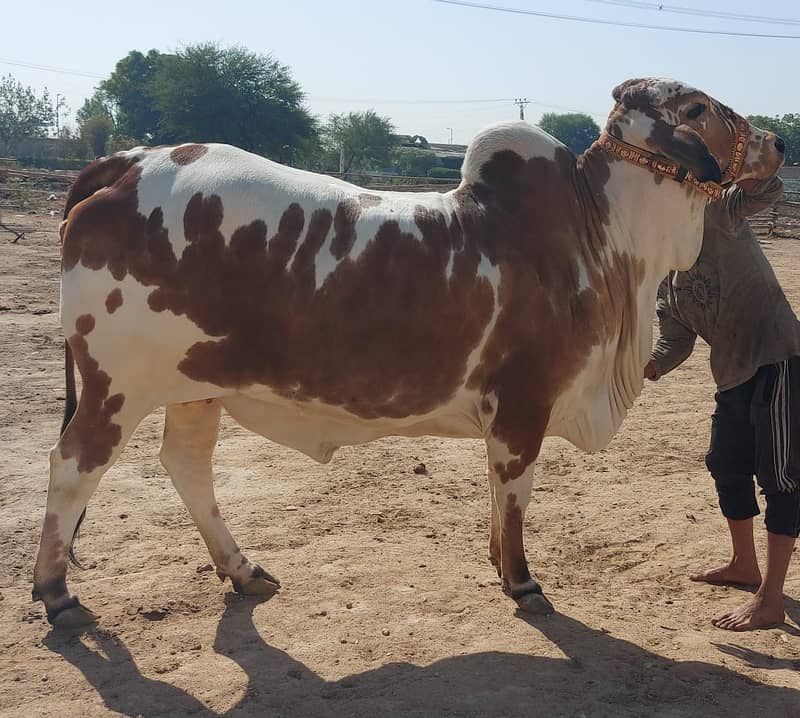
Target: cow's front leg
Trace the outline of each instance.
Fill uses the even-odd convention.
[[[534,460],[530,459],[526,464],[525,458],[512,454],[503,440],[493,437],[487,440],[487,456],[489,467],[489,475],[499,524],[500,568],[504,591],[516,600],[521,610],[535,614],[549,614],[553,612],[553,606],[543,594],[540,585],[531,577],[525,555],[522,531],[525,513],[530,500],[534,470]]]
[[[221,579],[230,578],[236,592],[252,595],[273,593],[280,587],[279,581],[247,558],[240,550],[220,514],[213,490],[212,455],[216,445],[220,416],[220,403],[216,400],[167,405],[163,441],[160,456],[162,462],[197,526],[217,567],[217,573]]]

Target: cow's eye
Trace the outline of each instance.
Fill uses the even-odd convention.
[[[706,106],[700,103],[696,103],[687,112],[687,117],[692,120],[696,119],[701,116],[706,109]]]

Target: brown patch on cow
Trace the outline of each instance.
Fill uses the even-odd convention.
[[[331,213],[326,209],[316,209],[312,214],[305,237],[294,257],[291,268],[291,273],[296,277],[295,281],[304,286],[308,286],[315,281],[315,259],[327,236],[331,227],[333,220]]]
[[[515,458],[494,467],[503,483],[518,477],[537,457],[553,404],[585,364],[592,347],[619,336],[620,347],[631,341],[636,331],[636,295],[639,284],[638,264],[613,250],[607,260],[606,226],[611,209],[603,188],[611,174],[605,153],[595,146],[576,161],[569,151],[557,149],[555,161],[535,157],[526,161],[514,152],[499,152],[482,168],[483,183],[456,191],[465,215],[482,216],[483,220],[465,225],[465,237],[474,242],[501,269],[500,311],[495,328],[467,385],[484,395],[497,394],[497,410],[491,434],[502,441]],[[578,260],[584,264],[589,286],[580,291]]]
[[[87,335],[95,328],[95,318],[90,314],[80,315],[76,320],[76,330],[82,337]]]
[[[382,198],[378,195],[366,193],[362,193],[358,195],[359,204],[363,208],[378,206],[382,202]]]
[[[66,582],[67,562],[70,547],[61,538],[59,528],[59,515],[48,511],[45,516],[41,537],[39,553],[34,571],[33,601],[44,601],[48,619],[52,624],[60,612],[79,606],[78,598],[68,593]]]
[[[509,493],[506,498],[505,510],[502,521],[501,549],[503,579],[508,585],[513,596],[513,586],[519,586],[529,581],[531,577],[525,555],[522,535],[523,515],[514,493]]]
[[[113,314],[123,303],[123,296],[120,288],[114,288],[108,295],[105,302],[106,308],[109,314]]]
[[[138,202],[137,188],[141,173],[140,166],[128,164],[127,169],[102,191],[93,194],[72,208],[64,235],[62,255],[62,268],[66,272],[79,263],[86,268],[97,270],[107,267],[115,279],[121,281],[126,275],[133,260],[139,265],[137,273],[144,274],[144,266],[151,258],[147,251],[140,243],[145,236],[146,219],[137,212]]]
[[[361,208],[359,204],[351,200],[343,200],[338,206],[333,220],[334,230],[335,233],[331,243],[331,253],[338,260],[340,260],[349,253],[356,240],[356,233],[355,226],[361,212]]]
[[[40,544],[40,554],[37,563],[34,577],[33,600],[44,600],[47,607],[51,606],[57,601],[68,595],[66,583],[68,548],[61,539],[59,531],[58,515],[54,513],[46,513],[43,525]],[[40,571],[44,571],[45,575],[40,575]]]
[[[108,463],[114,449],[121,441],[121,426],[112,422],[112,417],[122,409],[125,395],[119,393],[109,396],[111,380],[108,374],[101,370],[97,361],[91,357],[85,335],[91,332],[94,327],[94,318],[90,315],[83,315],[76,320],[76,333],[69,338],[69,343],[83,381],[83,386],[76,413],[59,441],[60,452],[63,459],[77,458],[79,472],[87,473]]]
[[[170,159],[177,164],[181,166],[189,165],[202,157],[208,152],[208,146],[200,144],[188,144],[176,147],[170,152]]]
[[[203,213],[199,205],[190,203],[185,221],[189,243],[168,286],[153,291],[150,308],[183,313],[216,340],[193,345],[179,367],[190,378],[232,388],[263,383],[283,395],[299,400],[317,399],[365,418],[398,417],[426,413],[448,399],[463,381],[468,354],[478,343],[494,309],[489,281],[476,275],[480,256],[474,247],[464,248],[459,231],[449,226],[442,213],[419,209],[416,219],[422,240],[402,231],[396,222],[385,222],[356,259],[343,255],[337,268],[317,290],[311,252],[321,246],[331,225],[330,212],[315,211],[291,266],[286,266],[304,231],[303,212],[296,204],[288,208],[279,222],[278,231],[267,242],[267,228],[260,222],[235,230],[227,247],[219,231],[221,214]],[[355,236],[348,205],[340,206],[332,222],[338,237]],[[445,273],[453,245],[462,247],[454,258],[450,279]],[[205,268],[215,266],[216,286]],[[342,241],[338,254],[350,243]]]

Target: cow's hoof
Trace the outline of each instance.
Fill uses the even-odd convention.
[[[243,581],[233,580],[234,590],[238,593],[244,595],[259,596],[270,595],[276,592],[280,587],[280,581],[265,571],[260,566],[256,566],[249,578]]]
[[[66,608],[55,615],[50,621],[55,628],[63,630],[75,629],[83,627],[94,623],[98,620],[98,616],[78,602],[74,607]]]
[[[527,593],[515,599],[520,610],[525,613],[533,615],[550,615],[554,613],[554,607],[546,597],[541,593]]]

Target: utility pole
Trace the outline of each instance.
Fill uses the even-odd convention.
[[[530,102],[525,98],[515,98],[514,104],[519,106],[519,120],[525,120],[524,113],[524,108]]]
[[[55,113],[56,137],[60,137],[60,108],[64,103],[66,98],[58,93],[56,94]]]
[[[454,144],[453,143],[453,129],[449,127],[448,126],[447,130],[449,130],[450,136],[450,145]]]

